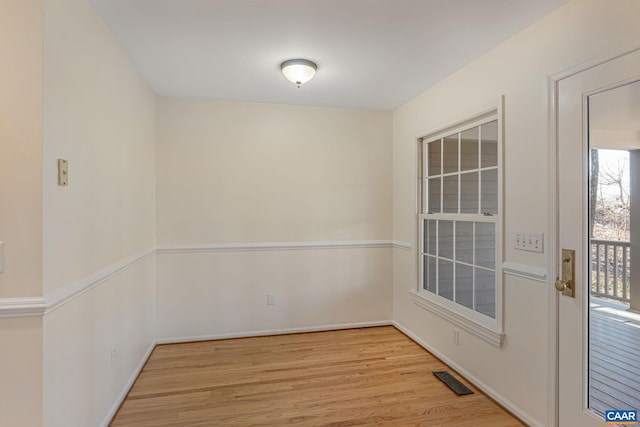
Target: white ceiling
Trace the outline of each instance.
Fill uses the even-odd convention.
[[[247,101],[391,110],[432,86],[464,65],[568,1],[566,0],[89,0],[154,90],[161,95],[214,98]],[[315,79],[298,89],[279,73],[279,64],[284,60],[298,57],[310,59],[319,64]]]

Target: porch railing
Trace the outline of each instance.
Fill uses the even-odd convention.
[[[629,241],[620,241],[596,239],[591,239],[591,295],[615,300],[626,304],[630,304],[630,258],[631,254]]]

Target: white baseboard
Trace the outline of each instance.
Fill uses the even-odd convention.
[[[115,416],[120,406],[125,399],[150,356],[156,345],[156,343],[152,342],[146,351],[119,394],[101,423],[100,424],[101,427],[108,427],[112,420]]]
[[[489,396],[529,426],[536,427],[544,427],[544,424],[536,420],[530,415],[512,402],[501,395],[475,376],[414,334],[398,322],[393,321],[392,325],[409,337],[423,348],[431,353],[448,365],[476,387]]]
[[[275,335],[280,335],[296,333],[315,332],[335,330],[361,328],[365,327],[386,326],[394,325],[390,319],[385,321],[378,321],[362,322],[341,324],[323,325],[306,327],[279,329],[258,330],[241,332],[222,333],[218,334],[190,336],[161,338],[156,340],[156,344],[165,344],[222,339],[240,338],[249,337]]]

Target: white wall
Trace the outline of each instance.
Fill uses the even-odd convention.
[[[135,265],[46,315],[44,321],[44,426],[103,426],[114,414],[121,399],[148,355],[154,342],[154,325],[153,320],[154,302],[155,260],[153,255],[149,255]]]
[[[56,308],[44,315],[44,426],[98,426],[106,417],[154,340],[154,303],[155,257],[149,253],[155,245],[155,98],[87,0],[44,0],[44,118],[43,179],[44,215],[43,248],[44,290],[48,303]],[[69,160],[69,187],[57,186],[57,158]],[[111,359],[112,349],[116,352],[115,364]]]
[[[386,320],[391,318],[391,271],[389,247],[353,248],[354,244],[376,240],[391,240],[391,113],[385,112],[190,99],[160,98],[158,112],[157,187],[158,243],[160,247],[181,247],[182,253],[163,252],[158,257],[157,337],[205,336],[252,331]],[[211,251],[212,246],[254,243],[298,242],[347,242],[348,248],[307,250],[299,247],[273,251]],[[277,304],[268,308],[266,304],[266,292],[276,292]]]
[[[42,293],[42,192],[41,176],[42,132],[42,57],[43,11],[42,0],[3,0],[0,4],[0,110],[0,241],[5,242],[5,268],[0,277],[0,426],[39,426],[42,421],[42,322],[38,317],[2,318],[3,311],[17,299],[41,297]]]
[[[500,95],[505,94],[505,260],[546,271],[546,255],[513,250],[514,235],[518,231],[548,231],[547,190],[548,186],[547,155],[548,125],[547,76],[584,62],[596,56],[640,40],[640,27],[636,24],[640,11],[640,2],[629,0],[603,1],[593,0],[575,0],[563,7],[460,70],[449,78],[394,111],[394,238],[413,242],[413,252],[394,251],[394,319],[505,399],[508,404],[529,422],[547,424],[550,416],[547,399],[549,374],[547,333],[550,314],[547,285],[536,281],[505,275],[505,321],[506,343],[499,349],[462,331],[458,347],[451,340],[453,326],[412,303],[407,290],[416,288],[417,257],[416,252],[416,139],[434,130],[451,124],[496,102]]]
[[[391,321],[391,248],[366,249],[350,249],[227,252],[158,254],[157,321],[157,335],[160,340],[232,336],[275,331],[387,321]],[[275,305],[267,306],[267,293],[275,294]]]

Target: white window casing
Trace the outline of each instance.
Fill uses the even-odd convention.
[[[503,255],[503,99],[493,108],[419,139],[418,185],[418,274],[416,286],[410,293],[413,302],[467,331],[498,347],[502,345],[504,339],[503,322],[503,283],[501,270]]]

